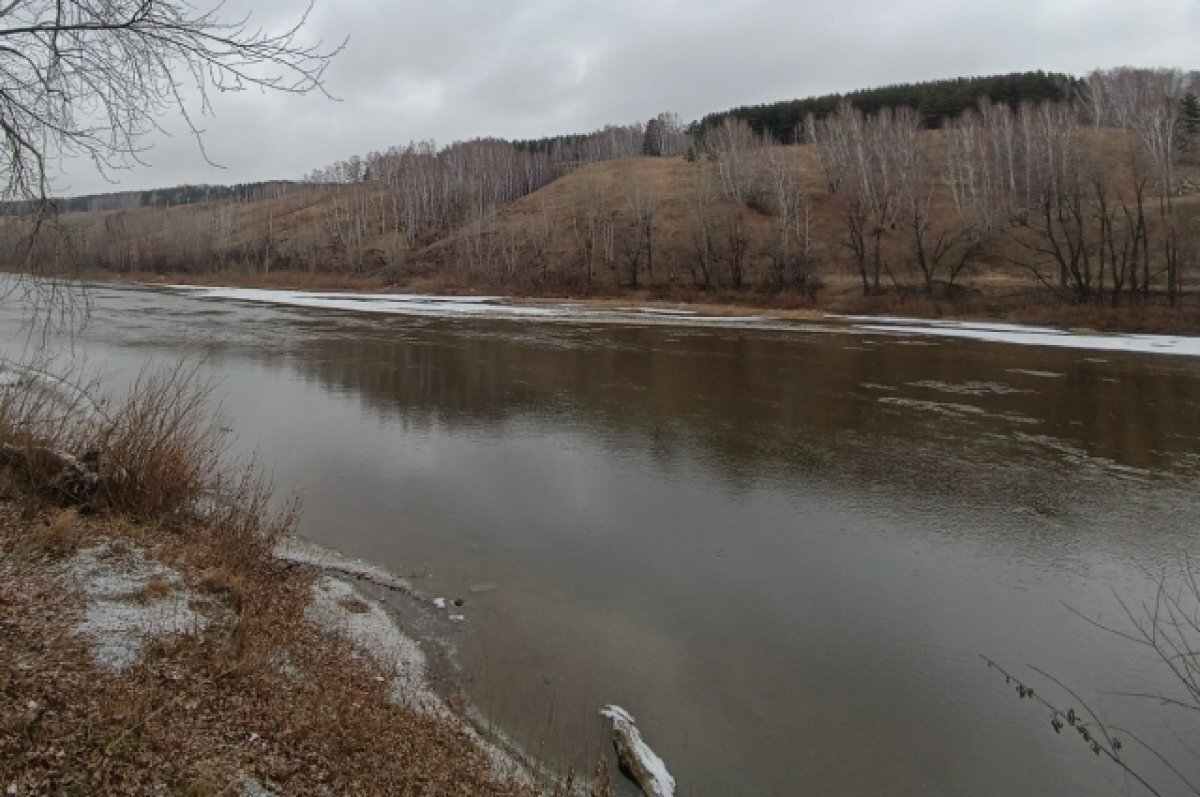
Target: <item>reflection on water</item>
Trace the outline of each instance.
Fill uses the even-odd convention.
[[[1191,542],[1196,505],[1191,474],[1200,446],[1200,406],[1195,361],[850,334],[361,316],[214,303],[146,292],[100,291],[95,321],[79,346],[85,357],[124,364],[185,351],[207,353],[245,447],[257,447],[281,486],[305,495],[304,535],[411,575],[431,594],[466,596],[468,623],[458,642],[468,688],[480,707],[505,730],[555,762],[584,761],[600,746],[595,708],[616,701],[633,712],[688,794],[1119,794],[1122,783],[1079,745],[1052,738],[1046,716],[1016,701],[977,657],[981,653],[1066,674],[1102,708],[1138,720],[1144,711],[1100,692],[1153,682],[1152,661],[1081,622],[1069,608],[1114,620],[1111,586],[1133,594],[1145,585],[1139,567],[1156,567]]]

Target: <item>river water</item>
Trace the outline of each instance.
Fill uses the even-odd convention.
[[[1065,707],[1072,702],[1029,664],[1070,684],[1102,715],[1162,740],[1164,709],[1113,692],[1173,689],[1148,651],[1085,622],[1122,623],[1118,599],[1142,600],[1157,574],[1196,542],[1196,459],[1200,452],[1200,358],[1006,345],[846,326],[674,323],[652,318],[531,318],[437,312],[416,315],[259,304],[168,290],[92,286],[92,319],[58,357],[123,378],[144,363],[204,356],[241,449],[257,451],[281,490],[303,497],[302,536],[402,574],[428,595],[465,598],[466,621],[453,638],[469,695],[491,722],[556,766],[587,766],[605,743],[596,709],[611,701],[630,710],[687,795],[1077,795],[1138,793],[1117,768],[1097,759],[1076,737],[1051,730],[1049,710],[1018,696],[980,654],[1002,662]],[[0,304],[0,331],[10,358],[22,351],[21,310]]]

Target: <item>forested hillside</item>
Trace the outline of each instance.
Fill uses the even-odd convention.
[[[981,101],[1007,105],[1014,110],[1024,103],[1064,102],[1076,97],[1083,83],[1077,79],[1064,74],[1037,71],[985,77],[968,77],[909,84],[899,84],[850,92],[737,108],[707,115],[700,121],[699,128],[703,133],[714,129],[728,116],[746,121],[756,133],[774,137],[782,143],[796,143],[805,141],[804,123],[809,116],[822,119],[833,114],[844,103],[867,114],[874,114],[883,109],[908,108],[919,112],[924,126],[934,129],[970,110],[978,110]]]
[[[118,273],[222,274],[245,281],[279,272],[369,278],[382,285],[419,282],[424,288],[535,293],[611,294],[639,288],[664,296],[720,291],[816,301],[833,289],[876,295],[964,296],[999,284],[1076,304],[1180,304],[1190,295],[1200,258],[1199,81],[1195,72],[1121,69],[1094,72],[1083,80],[1037,73],[904,86],[715,115],[688,127],[669,112],[642,123],[532,141],[477,140],[444,147],[418,142],[356,157],[316,170],[303,183],[148,193],[135,202],[89,198],[66,203],[33,252],[39,263]],[[28,222],[10,217],[0,229],[9,266],[19,266]],[[796,132],[777,137],[787,118]]]

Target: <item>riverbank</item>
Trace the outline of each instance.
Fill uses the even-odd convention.
[[[579,294],[539,295],[474,290],[467,286],[427,278],[389,284],[380,277],[280,271],[261,274],[239,271],[198,274],[135,272],[118,275],[107,272],[87,273],[87,278],[127,284],[156,285],[176,284],[289,290],[338,291],[379,295],[406,293],[470,297],[486,293],[529,304],[570,304],[599,309],[639,308],[648,311],[685,311],[710,316],[742,316],[750,314],[782,321],[820,321],[831,315],[863,315],[902,316],[925,319],[1019,323],[1083,331],[1163,334],[1200,334],[1200,304],[1189,302],[1177,308],[1168,307],[1162,297],[1152,296],[1147,302],[1116,305],[1069,302],[1024,280],[994,276],[976,281],[952,298],[930,298],[918,293],[887,292],[874,296],[863,296],[860,284],[850,275],[826,275],[822,289],[815,293],[708,290],[692,288],[626,290],[616,294]]]
[[[0,392],[0,725],[0,781],[7,797],[45,793],[326,794],[566,794],[569,782],[544,783],[474,728],[465,699],[425,653],[425,645],[399,627],[376,588],[403,593],[405,585],[280,544],[291,530],[295,512],[269,513],[263,484],[249,470],[234,478],[211,471],[213,460],[184,460],[190,452],[217,444],[203,412],[203,394],[185,372],[141,382],[142,403],[131,398],[70,420],[62,404],[79,411],[89,400],[35,372],[9,369]]]
[[[9,795],[56,793],[323,794],[538,794],[540,790],[481,743],[457,702],[434,699],[415,642],[388,630],[385,615],[347,580],[327,578],[310,569],[226,556],[221,541],[193,530],[185,536],[156,527],[88,516],[38,503],[6,486],[0,513],[0,597],[3,649],[0,666],[0,714],[6,727],[0,743],[0,775]],[[383,640],[369,657],[365,628]]]

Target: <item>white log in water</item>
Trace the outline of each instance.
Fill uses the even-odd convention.
[[[675,790],[675,780],[670,774],[661,758],[646,744],[637,728],[633,717],[626,710],[614,705],[609,705],[599,713],[613,722],[614,742],[622,766],[628,771],[647,797],[673,797]]]

